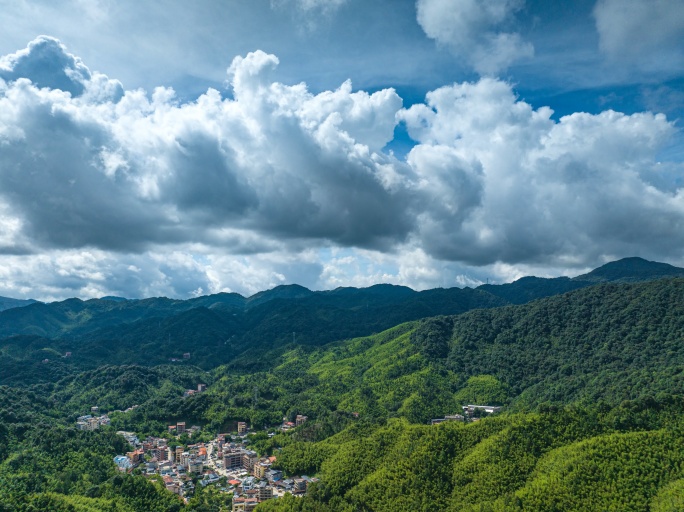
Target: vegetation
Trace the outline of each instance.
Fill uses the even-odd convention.
[[[24,383],[52,381],[69,373],[98,367],[105,361],[109,364],[160,365],[177,358],[176,364],[189,364],[209,370],[220,364],[229,364],[233,371],[257,371],[271,369],[265,360],[276,359],[285,351],[298,346],[321,346],[327,343],[380,332],[404,322],[441,315],[454,315],[475,309],[500,307],[509,304],[522,304],[540,298],[557,295],[603,282],[636,282],[668,277],[684,277],[684,269],[635,258],[627,258],[604,266],[577,278],[548,279],[529,277],[505,285],[483,285],[475,289],[466,288],[436,289],[417,292],[402,286],[378,285],[363,289],[341,288],[329,291],[313,292],[297,285],[283,286],[245,298],[235,293],[222,293],[183,301],[164,298],[129,300],[110,297],[85,301],[74,299],[47,304],[33,303],[20,307],[10,299],[3,303],[15,306],[0,313],[0,384],[15,384],[8,379],[20,377]],[[269,352],[269,358],[260,357],[264,351]],[[63,357],[68,351],[72,354],[69,359]]]
[[[305,499],[273,502],[260,506],[259,510],[278,511],[333,510],[413,511],[460,510],[506,510],[562,511],[621,510],[648,511],[650,506],[675,507],[681,495],[684,432],[681,428],[684,400],[675,397],[625,403],[612,409],[600,404],[592,408],[569,406],[561,409],[547,407],[541,412],[498,416],[467,424],[449,422],[434,426],[412,424],[396,418],[361,435],[357,432],[342,432],[325,441],[312,444],[308,450],[325,454],[317,464],[321,482]],[[279,461],[285,467],[299,460],[300,447],[294,444],[282,449]],[[300,471],[305,468],[294,466],[289,470]]]
[[[647,279],[675,274],[680,269],[636,260],[613,263],[577,279],[544,280],[531,278],[497,288],[484,286],[477,290],[414,292],[406,288],[386,286],[315,293],[300,287],[281,287],[246,299],[231,293],[180,302],[166,299],[71,301],[50,305],[36,304],[1,311],[0,376],[0,460],[0,511],[183,510],[220,511],[230,496],[202,486],[187,505],[153,481],[116,471],[112,456],[129,450],[115,430],[133,430],[141,434],[165,435],[170,421],[201,425],[205,436],[236,429],[236,421],[247,421],[257,430],[304,413],[310,420],[290,433],[250,435],[251,446],[261,454],[276,454],[278,466],[288,474],[310,474],[320,478],[305,498],[272,500],[258,506],[265,511],[610,510],[658,511],[681,510],[684,497],[684,398],[684,278]],[[429,425],[430,420],[461,412],[461,406],[474,403],[505,406],[502,415]],[[112,426],[93,432],[75,431],[74,420],[95,405],[110,415]],[[207,383],[207,391],[184,398],[184,391]]]

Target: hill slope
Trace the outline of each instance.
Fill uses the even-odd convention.
[[[3,311],[9,309],[26,306],[35,303],[36,301],[31,299],[23,300],[4,297],[0,297],[0,311]]]
[[[39,303],[0,312],[0,352],[9,344],[17,347],[17,339],[1,339],[19,335],[46,338],[41,346],[34,341],[31,346],[54,351],[59,354],[72,351],[74,365],[83,368],[104,364],[161,364],[188,352],[194,355],[191,362],[208,369],[233,360],[233,369],[251,370],[265,369],[291,344],[319,346],[330,342],[379,332],[403,322],[439,315],[459,314],[470,310],[522,303],[595,285],[601,280],[635,281],[684,272],[668,265],[631,258],[608,264],[580,278],[545,279],[530,277],[505,285],[484,285],[476,289],[465,288],[437,289],[418,292],[402,286],[378,285],[367,288],[344,288],[317,293],[296,285],[282,286],[245,298],[235,293],[222,293],[183,301],[164,298],[153,298],[141,300],[97,299],[85,301],[74,299],[48,304]],[[34,358],[27,346],[24,356],[13,348],[11,357],[18,359]],[[4,361],[11,366],[17,367],[18,361]],[[272,353],[268,358],[262,357],[264,353]]]

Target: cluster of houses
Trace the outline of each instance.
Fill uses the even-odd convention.
[[[267,457],[259,458],[256,452],[250,450],[242,443],[229,442],[224,435],[219,435],[216,444],[219,472],[231,479],[227,481],[233,494],[233,511],[251,511],[261,502],[282,495],[287,492],[294,494],[304,494],[311,479],[305,476],[291,479],[284,478],[282,471],[272,468],[276,457]]]
[[[205,384],[200,383],[195,391],[195,389],[189,389],[184,392],[183,398],[187,398],[196,394],[202,393],[207,390],[206,389],[207,385]]]
[[[202,443],[187,445],[169,446],[169,439],[150,436],[141,441],[134,433],[130,432],[119,431],[118,434],[124,437],[134,449],[123,455],[119,455],[114,458],[115,463],[121,471],[129,471],[135,468],[139,468],[147,475],[160,475],[167,489],[181,496],[191,495],[194,491],[194,485],[190,474],[204,475],[205,465],[208,459],[206,446]],[[214,482],[218,481],[218,476],[214,475]]]
[[[233,493],[233,511],[250,512],[261,502],[289,493],[299,495],[306,493],[308,484],[316,480],[308,477],[285,478],[282,471],[273,468],[275,457],[259,457],[255,451],[249,449],[244,438],[248,430],[246,422],[238,422],[238,435],[243,436],[234,438],[229,434],[220,434],[213,440],[207,443],[171,446],[168,439],[149,436],[141,441],[131,432],[116,432],[127,440],[134,449],[125,455],[115,456],[114,461],[121,471],[129,471],[138,467],[147,475],[160,475],[167,489],[183,497],[193,494],[195,487],[193,480],[201,485],[218,484],[221,491]],[[184,432],[198,432],[200,427],[186,428],[184,421],[168,427],[177,438]],[[306,417],[300,415],[294,425],[301,425],[306,421]]]
[[[184,433],[186,433],[191,437],[202,429],[198,426],[186,427],[186,422],[178,422],[174,425],[169,425],[168,430],[170,434],[179,436]]]
[[[297,415],[294,422],[288,421],[288,418],[286,417],[283,418],[283,422],[280,428],[281,431],[287,431],[293,429],[302,425],[308,420],[308,417],[303,415]]]
[[[87,415],[79,416],[76,421],[76,427],[80,430],[95,430],[102,426],[111,424],[110,417],[106,414],[98,416],[99,412],[99,407],[94,405],[91,409],[91,414]],[[139,407],[139,405],[134,405],[124,410],[116,410],[110,412],[119,412],[128,413]]]
[[[478,421],[479,417],[474,417],[477,412],[488,414],[493,414],[498,412],[501,410],[501,406],[478,405],[468,405],[462,407],[463,411],[463,415],[460,414],[448,415],[443,418],[431,419],[431,425],[436,425],[441,423],[450,421],[465,422],[467,419],[471,421]]]
[[[76,425],[79,430],[86,430],[90,431],[98,429],[101,426],[110,424],[110,418],[105,414],[98,417],[99,409],[96,405],[95,407],[91,407],[91,414],[81,416],[77,418]]]
[[[179,362],[181,361],[190,359],[191,355],[189,352],[182,354],[182,358],[170,358],[169,361],[172,362]]]

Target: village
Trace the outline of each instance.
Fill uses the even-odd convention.
[[[246,423],[238,422],[238,435],[220,434],[210,442],[185,445],[169,446],[169,439],[149,436],[141,440],[132,432],[116,432],[124,437],[134,449],[126,454],[115,457],[114,461],[121,471],[131,471],[138,467],[146,476],[159,475],[167,489],[184,498],[193,495],[196,485],[204,486],[216,484],[220,491],[233,494],[233,512],[251,511],[262,501],[283,496],[286,492],[295,495],[305,495],[308,484],[317,480],[304,475],[293,478],[285,478],[282,471],[272,468],[275,457],[258,457],[257,453],[249,449],[246,438],[248,431]],[[179,437],[184,433],[191,435],[201,430],[195,426],[187,428],[183,421],[169,427]],[[302,423],[307,420],[301,415],[298,419]],[[286,422],[281,429],[291,427]]]
[[[198,426],[187,427],[185,422],[180,421],[168,426],[168,437],[148,436],[141,441],[134,432],[117,431],[130,445],[132,450],[113,459],[120,471],[129,472],[136,470],[147,476],[159,478],[166,489],[180,496],[185,501],[194,494],[196,485],[216,485],[221,492],[232,493],[232,512],[248,512],[254,510],[258,504],[266,500],[282,497],[287,493],[297,496],[305,496],[309,484],[319,480],[305,475],[291,477],[284,475],[282,471],[273,467],[276,460],[276,456],[262,457],[249,448],[248,435],[250,431],[246,422],[238,421],[235,432],[219,434],[209,442],[179,444],[178,440],[184,435],[190,439],[202,429]],[[432,425],[450,421],[477,421],[481,412],[486,415],[499,412],[502,407],[485,405],[463,405],[463,415],[458,414],[431,420]],[[99,407],[92,406],[90,415],[79,416],[75,425],[82,430],[94,430],[111,424],[107,414],[98,416]],[[307,416],[297,414],[294,423],[285,418],[277,430],[285,432],[304,425],[308,420]],[[199,384],[196,390],[185,390],[184,398],[206,391],[206,384]],[[139,406],[135,405],[120,412],[128,412]]]
[[[259,503],[266,500],[281,497],[288,493],[297,496],[305,495],[309,484],[318,480],[305,475],[286,478],[282,471],[273,468],[276,457],[259,457],[255,451],[249,449],[248,435],[250,431],[246,422],[237,422],[236,432],[220,434],[210,441],[184,445],[177,442],[183,435],[191,439],[202,430],[197,426],[187,427],[185,422],[179,421],[175,424],[168,426],[169,437],[148,436],[141,440],[135,432],[117,431],[131,446],[131,451],[114,457],[114,462],[120,471],[129,472],[136,470],[151,478],[155,477],[161,480],[166,489],[178,495],[185,500],[194,494],[196,485],[216,485],[221,492],[232,493],[232,512],[248,512],[254,510]],[[77,417],[76,427],[81,430],[94,430],[111,424],[107,414],[98,416],[99,408],[93,405],[91,414]],[[293,423],[284,418],[278,430],[287,431],[303,425],[308,419],[305,415],[297,415]],[[185,397],[204,392],[207,387],[201,383],[196,390],[186,390]],[[138,406],[134,406],[122,412],[127,412]]]

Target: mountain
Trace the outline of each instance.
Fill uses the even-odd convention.
[[[295,411],[318,419],[291,437],[277,437],[265,446],[278,455],[277,465],[291,474],[314,473],[322,479],[321,488],[303,499],[273,501],[263,506],[266,511],[359,510],[386,512],[417,510],[482,511],[682,510],[684,430],[684,403],[681,392],[684,352],[684,279],[664,279],[645,283],[607,283],[530,303],[414,322],[368,338],[332,344],[314,352],[285,354],[284,363],[268,374],[250,376],[250,382],[267,381],[277,392],[260,401],[261,415],[272,401],[275,409]],[[507,413],[474,423],[448,422],[435,427],[424,422],[458,411],[463,403],[505,404]],[[217,403],[236,405],[243,383],[217,382],[213,387]],[[354,411],[360,419],[346,419]],[[252,419],[264,417],[252,411]]]
[[[0,352],[5,345],[16,347],[16,339],[3,343],[2,338],[29,336],[44,338],[42,349],[49,349],[61,354],[72,351],[73,359],[69,362],[80,367],[95,367],[105,362],[112,364],[163,364],[185,353],[192,353],[192,359],[186,362],[209,369],[231,361],[232,369],[249,368],[251,372],[269,367],[290,345],[320,346],[330,342],[378,333],[401,323],[434,316],[460,314],[471,310],[494,308],[511,304],[523,304],[545,297],[563,294],[607,281],[625,282],[640,281],[684,273],[682,269],[637,258],[629,258],[605,265],[584,276],[549,279],[528,277],[503,285],[483,285],[475,289],[467,288],[432,289],[418,292],[406,287],[384,284],[363,288],[346,287],[327,291],[312,291],[297,285],[279,286],[246,298],[236,293],[223,293],[184,300],[176,300],[161,297],[135,300],[108,297],[88,300],[72,299],[47,304],[37,303],[0,312]],[[11,348],[12,368],[23,358],[31,357],[27,346],[26,354]]]
[[[326,418],[337,411],[349,415],[356,411],[366,418],[402,417],[412,423],[423,423],[455,412],[468,403],[504,404],[509,411],[529,412],[549,403],[560,406],[576,403],[614,407],[628,400],[646,400],[659,396],[680,395],[684,376],[684,279],[667,279],[643,283],[608,283],[521,305],[476,310],[453,316],[442,316],[405,323],[374,335],[317,346],[299,344],[287,346],[277,353],[255,350],[255,359],[236,359],[211,371],[215,382],[200,401],[188,401],[184,419],[218,429],[242,416],[257,425],[278,423],[285,413],[305,414],[313,418]],[[173,412],[157,406],[143,409],[140,414],[149,422],[165,422]],[[259,389],[258,406],[254,407],[253,394],[255,386]]]
[[[567,277],[551,278],[542,278],[532,276],[519,279],[511,283],[496,285],[484,284],[476,289],[485,291],[503,299],[512,304],[523,304],[537,299],[551,296],[561,294],[596,284],[596,282],[578,280],[574,280]]]
[[[8,309],[21,307],[29,305],[37,302],[36,300],[30,299],[25,300],[9,298],[5,297],[0,297],[0,312]]]
[[[168,433],[168,425],[180,421],[202,426],[202,436],[233,430],[236,421],[247,421],[255,430],[304,413],[310,420],[295,430],[270,437],[262,431],[250,437],[251,449],[277,456],[276,465],[290,475],[307,473],[321,478],[304,497],[285,497],[259,504],[259,511],[284,512],[369,510],[377,512],[483,510],[512,511],[595,510],[673,511],[683,509],[684,468],[684,277],[622,283],[637,276],[654,275],[653,266],[636,261],[598,272],[609,280],[513,306],[515,286],[496,289],[511,301],[482,289],[439,289],[420,292],[393,286],[313,292],[289,287],[248,308],[246,299],[230,294],[181,301],[159,298],[138,301],[74,300],[16,308],[0,313],[0,329],[12,321],[27,330],[32,319],[36,333],[59,332],[61,336],[14,335],[0,342],[0,382],[13,386],[0,388],[0,508],[24,510],[203,510],[179,503],[161,503],[171,495],[134,475],[119,475],[111,462],[113,455],[128,450],[112,432],[129,429],[141,435]],[[502,404],[503,413],[475,421],[428,425],[429,420],[458,412],[466,403]],[[111,416],[112,426],[93,432],[76,432],[72,420],[96,404]],[[527,279],[515,283],[529,297],[590,281]],[[146,366],[187,351],[190,359],[163,366]],[[209,384],[207,391],[183,398],[183,392],[200,383]],[[103,361],[145,363],[102,365]],[[401,318],[412,319],[386,330]],[[357,338],[351,333],[376,331]]]
[[[573,280],[593,283],[600,282],[636,282],[645,281],[670,277],[684,277],[684,269],[664,263],[650,261],[636,257],[622,259],[608,263],[586,274],[575,277]]]
[[[299,299],[312,296],[316,293],[300,285],[293,284],[291,285],[280,285],[270,290],[259,292],[249,297],[246,301],[246,306],[254,307],[269,301],[277,299]]]
[[[649,261],[636,257],[622,259],[608,263],[588,273],[571,278],[566,277],[552,278],[524,277],[511,283],[496,285],[482,285],[477,288],[502,298],[513,304],[523,304],[536,299],[560,294],[604,282],[639,282],[659,279],[669,277],[684,277],[684,269],[663,263]]]

